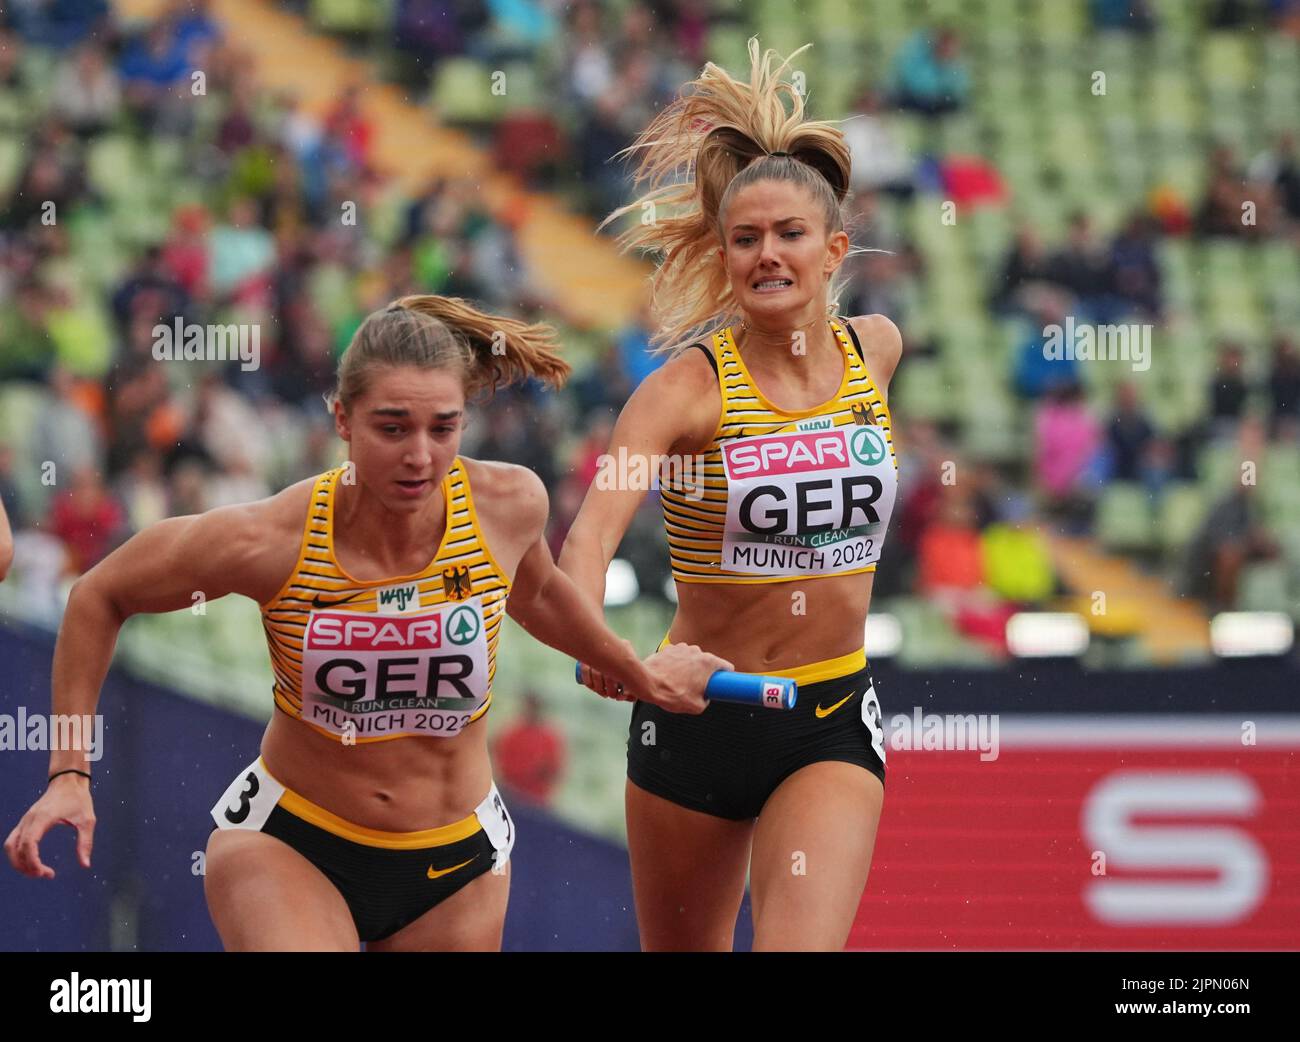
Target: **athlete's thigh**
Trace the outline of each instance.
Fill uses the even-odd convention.
[[[359,951],[359,940],[348,906],[335,886],[308,860],[283,841],[262,833],[243,829],[219,830],[211,832],[206,850],[204,886],[210,913],[226,951]]]
[[[765,804],[755,829],[750,883],[755,926],[754,950],[840,950],[845,944],[866,884],[884,796],[881,780],[859,765],[825,760],[798,769],[780,784]]]
[[[627,828],[635,902],[642,949],[646,951],[679,950],[732,951],[736,920],[743,895],[753,826],[750,821],[735,821],[684,808],[628,781],[626,789]]]
[[[367,942],[366,951],[500,951],[509,891],[510,866],[508,861],[502,872],[486,871],[412,922],[383,940]]]

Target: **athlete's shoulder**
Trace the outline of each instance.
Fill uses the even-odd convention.
[[[901,334],[894,322],[882,313],[848,318],[863,349],[864,359],[873,378],[883,392],[888,385],[901,357],[903,347]]]
[[[308,478],[260,500],[214,507],[200,514],[172,517],[156,523],[135,538],[151,537],[159,541],[149,544],[152,557],[165,561],[176,558],[231,592],[241,593],[263,604],[273,596],[292,572],[301,544],[315,478]]]
[[[679,390],[704,391],[717,385],[716,359],[708,337],[683,348],[675,353],[662,365],[647,375],[642,382],[642,386],[652,382],[659,386],[671,386]]]
[[[543,535],[549,515],[549,503],[545,485],[537,474],[527,467],[498,461],[472,459],[461,456],[461,461],[469,481],[474,507],[483,536],[508,576],[513,575],[515,564],[521,555]]]
[[[311,504],[315,487],[320,475],[314,475],[291,484],[269,497],[244,505],[244,521],[257,529],[267,529],[299,530],[305,523]]]
[[[260,544],[282,532],[299,532],[305,523],[317,478],[313,476],[295,483],[276,493],[258,500],[215,507],[186,519],[193,521],[202,520],[204,528],[220,529],[225,540],[238,540],[242,538]]]
[[[499,461],[482,460],[461,456],[460,460],[465,469],[470,484],[475,505],[477,510],[525,515],[540,511],[544,517],[548,507],[547,491],[540,477],[528,467]]]
[[[665,449],[693,451],[708,440],[718,423],[722,401],[715,359],[707,339],[702,347],[689,346],[677,353],[641,381],[624,410],[623,416],[632,420],[638,432],[648,434]]]

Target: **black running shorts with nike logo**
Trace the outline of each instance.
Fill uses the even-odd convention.
[[[504,872],[515,837],[514,825],[494,784],[474,812],[448,825],[411,832],[387,832],[355,824],[312,802],[277,780],[260,756],[236,776],[210,812],[214,829],[258,831],[284,842],[317,868],[335,887],[350,910],[360,942],[386,940],[488,871]]]
[[[882,712],[868,665],[854,673],[800,687],[795,709],[781,710],[714,701],[699,715],[673,714],[645,701],[634,703],[628,742],[628,778],[637,786],[687,808],[733,820],[756,819],[767,799],[786,778],[804,766],[825,760],[858,764],[885,782],[885,736]]]

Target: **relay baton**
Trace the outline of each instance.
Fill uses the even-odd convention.
[[[760,706],[777,709],[793,709],[797,700],[797,682],[789,678],[766,676],[720,670],[712,674],[706,686],[705,694],[708,699]],[[575,663],[575,677],[581,684],[581,663]]]

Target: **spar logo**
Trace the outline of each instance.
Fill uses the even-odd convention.
[[[746,440],[740,443],[724,446],[729,474],[733,478],[778,476],[803,473],[808,471],[847,469],[851,464],[847,457],[844,437],[838,432],[830,433],[801,432]]]
[[[472,607],[463,606],[456,609],[449,617],[447,625],[447,632],[448,640],[453,644],[461,646],[471,643],[478,636],[480,628],[480,620],[478,614]]]
[[[850,438],[850,450],[854,458],[860,462],[872,466],[876,465],[884,460],[886,453],[886,446],[883,436],[875,429],[868,427],[857,427],[853,432]]]
[[[342,612],[317,612],[312,614],[307,631],[307,648],[327,648],[341,651],[436,650],[442,647],[442,619],[440,615],[414,616],[407,620],[392,617],[378,618]]]

